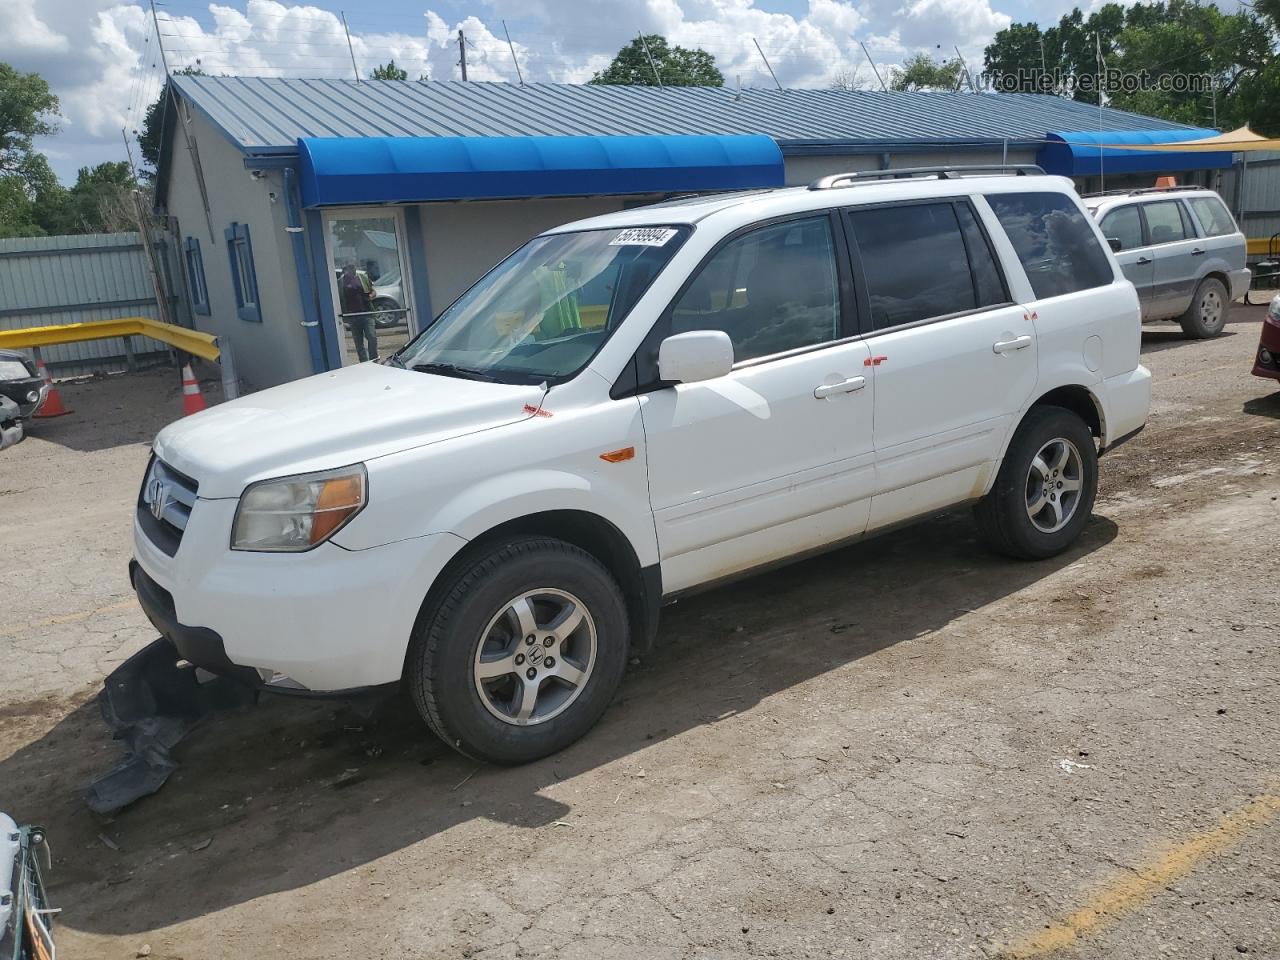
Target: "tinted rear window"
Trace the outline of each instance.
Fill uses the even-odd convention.
[[[1047,192],[994,194],[986,198],[1009,237],[1022,264],[1037,300],[1110,284],[1114,279],[1111,264],[1084,213],[1064,194]]]
[[[856,240],[867,285],[874,328],[881,329],[964,311],[1007,301],[1003,286],[985,239],[966,206],[960,208],[965,216],[963,223],[953,202],[942,202],[879,207],[850,211],[849,218]]]

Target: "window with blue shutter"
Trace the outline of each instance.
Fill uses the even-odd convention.
[[[189,285],[192,310],[197,314],[210,315],[208,291],[199,240],[188,236],[184,242],[184,256]]]
[[[233,222],[225,231],[233,286],[236,298],[238,315],[243,320],[262,323],[259,301],[256,273],[254,266],[248,225]]]

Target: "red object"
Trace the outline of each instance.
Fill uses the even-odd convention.
[[[550,417],[553,415],[548,411],[544,410],[531,404],[525,404],[523,407],[523,412],[532,416],[545,417]]]
[[[64,405],[59,391],[53,383],[45,365],[42,360],[37,360],[37,368],[43,380],[49,389],[45,400],[34,414],[34,418],[51,418],[66,415],[73,412]]]
[[[864,366],[879,366],[883,362],[888,360],[888,356],[875,356],[864,359]]]
[[[1263,323],[1258,349],[1255,355],[1255,362],[1251,372],[1254,376],[1280,380],[1280,318],[1273,317],[1269,311]]]
[[[183,415],[188,416],[206,410],[207,405],[202,396],[198,383],[195,378],[189,363],[183,366],[183,383],[182,387],[183,401]]]

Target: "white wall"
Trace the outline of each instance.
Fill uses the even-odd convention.
[[[197,149],[208,192],[210,214],[207,223],[191,155],[181,129],[175,129],[165,208],[178,221],[179,244],[190,235],[199,238],[210,302],[210,315],[192,315],[197,329],[230,339],[237,371],[250,389],[267,387],[313,373],[305,329],[301,324],[301,303],[286,218],[282,173],[268,170],[261,179],[252,179],[243,162],[243,154],[199,114],[192,110],[186,128]],[[233,222],[248,224],[256,273],[262,324],[241,320],[238,315],[224,231]]]

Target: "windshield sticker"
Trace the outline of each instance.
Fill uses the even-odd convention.
[[[622,230],[608,245],[618,245],[663,246],[679,232],[673,228],[631,228]]]

